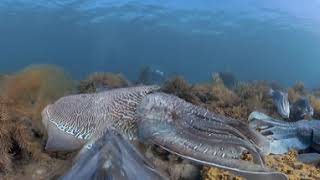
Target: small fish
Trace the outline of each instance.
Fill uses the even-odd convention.
[[[270,89],[269,94],[272,98],[273,102],[276,107],[279,114],[284,118],[289,118],[290,114],[290,106],[288,98],[288,93],[282,92],[282,91]]]
[[[314,115],[314,110],[309,101],[308,98],[304,97],[298,100],[292,105],[291,110],[290,119],[293,120],[309,119]]]

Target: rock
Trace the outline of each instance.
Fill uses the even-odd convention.
[[[295,162],[293,165],[294,169],[299,169],[300,171],[303,167],[303,164],[298,162]]]
[[[159,147],[149,146],[145,154],[146,158],[161,172],[164,172],[166,176],[167,176],[172,180],[195,180],[200,179],[201,174],[200,169],[201,168],[195,165],[186,160],[183,160],[177,156],[166,152],[158,151]]]
[[[297,158],[297,160],[298,160],[304,163],[309,164],[316,165],[320,163],[320,154],[316,153],[306,153],[304,154],[299,154]]]
[[[192,180],[194,180],[199,179],[200,175],[200,171],[198,167],[194,165],[189,162],[185,161],[181,162],[183,163],[176,163],[171,165],[171,178],[174,179]]]

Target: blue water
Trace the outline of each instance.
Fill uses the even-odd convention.
[[[228,1],[208,0],[142,0],[138,1],[120,0],[13,0],[0,0],[0,72],[10,72],[18,70],[30,64],[39,64],[47,63],[61,65],[77,79],[83,78],[92,72],[101,71],[121,72],[131,79],[135,79],[141,67],[148,64],[169,74],[179,74],[194,82],[209,80],[212,72],[221,71],[232,71],[240,80],[275,80],[287,85],[291,85],[297,81],[302,81],[310,87],[320,87],[320,0],[303,1],[299,0],[270,0],[266,1],[250,0],[232,0]]]

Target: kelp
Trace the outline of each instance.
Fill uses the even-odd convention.
[[[4,83],[4,89],[2,95],[11,101],[14,105],[15,111],[21,115],[19,116],[25,116],[32,120],[33,124],[39,129],[43,131],[44,130],[41,121],[41,112],[44,107],[48,104],[53,102],[60,97],[65,95],[73,91],[74,83],[67,75],[62,68],[52,65],[32,65],[17,73],[7,76]]]
[[[177,76],[165,82],[162,88],[162,92],[163,91],[166,93],[173,94],[185,100],[194,104],[199,104],[200,102],[198,98],[195,95],[192,89],[192,86],[182,77]]]
[[[284,155],[271,155],[266,158],[266,162],[269,167],[276,170],[284,173],[287,174],[290,180],[307,179],[320,179],[320,169],[312,165],[308,165],[298,161],[297,158],[298,152],[296,151],[290,151],[288,154]]]
[[[0,171],[6,172],[12,172],[8,174],[9,176],[13,174],[12,167],[18,166],[22,162],[40,162],[44,163],[51,159],[48,154],[44,153],[42,144],[45,139],[43,127],[41,121],[41,112],[44,106],[54,101],[58,98],[72,91],[73,86],[73,82],[60,67],[49,65],[34,65],[28,67],[21,71],[10,75],[3,76],[0,103],[1,104],[0,127],[0,145],[1,149],[0,154]],[[15,171],[19,170],[15,167]]]
[[[0,124],[1,122],[0,131],[0,171],[9,171],[11,168],[11,157],[9,153],[11,145],[11,139],[10,134],[8,130],[12,128],[12,124],[10,124],[10,120],[8,106],[7,101],[2,97],[0,97]]]
[[[241,101],[243,101],[245,105],[248,109],[248,114],[246,115],[246,119],[250,113],[254,111],[258,111],[267,113],[276,117],[280,117],[277,113],[276,107],[274,106],[272,102],[272,98],[269,96],[269,92],[270,88],[275,86],[265,81],[255,81],[253,82],[244,82],[239,84],[235,90],[236,94],[240,97]]]
[[[49,159],[49,156],[42,152],[42,148],[41,139],[35,137],[35,133],[32,127],[32,121],[25,117],[19,117],[18,113],[14,110],[14,104],[9,100],[4,97],[0,97],[0,160],[0,173],[2,172],[6,173],[13,172],[14,167],[22,161],[27,160],[33,160],[37,161],[41,160],[43,162]],[[1,173],[0,178],[1,180]]]
[[[314,114],[313,118],[315,119],[319,119],[320,121],[320,101],[319,97],[317,97],[314,95],[309,95],[308,97],[310,101],[310,103],[314,110]]]
[[[232,72],[224,71],[222,72],[214,73],[212,76],[213,80],[218,79],[222,81],[225,86],[231,89],[235,87],[237,85],[238,81],[236,78],[236,77]]]
[[[92,74],[86,79],[79,82],[78,89],[79,93],[91,93],[103,90],[107,90],[109,89],[125,87],[129,86],[130,83],[129,82],[123,75],[119,74],[115,74],[107,72],[108,73],[101,72],[97,72]]]
[[[221,170],[217,168],[214,168],[204,167],[202,171],[202,179],[205,180],[244,180],[244,178],[237,176],[234,175],[226,171]]]
[[[306,92],[304,84],[301,82],[297,82],[294,86],[288,89],[288,94],[289,100],[291,103],[295,102],[299,99],[304,96],[306,96]]]
[[[211,83],[194,85],[193,90],[196,95],[201,101],[203,104],[202,106],[214,112],[227,116],[235,118],[242,120],[244,120],[248,112],[248,110],[244,105],[244,104],[236,93],[226,87],[223,83],[217,82],[215,82]]]
[[[197,84],[191,85],[185,80],[181,77],[175,77],[165,83],[162,89],[165,93],[173,94],[187,101],[197,105],[200,105],[214,112],[229,116],[236,118],[244,119],[244,118],[248,113],[246,108],[241,102],[239,97],[231,90],[226,87],[219,77],[215,79],[211,82],[202,84]]]

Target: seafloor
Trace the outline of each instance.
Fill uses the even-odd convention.
[[[41,121],[41,110],[48,104],[60,97],[72,93],[96,92],[101,87],[113,88],[124,87],[138,84],[140,82],[129,82],[123,75],[108,73],[95,73],[86,79],[79,82],[71,80],[61,68],[49,65],[38,65],[28,67],[20,72],[0,75],[0,179],[56,179],[72,165],[72,159],[76,153],[59,152],[55,153],[43,151],[47,136]],[[290,102],[293,102],[304,95],[308,97],[314,109],[314,119],[320,119],[320,90],[307,90],[301,82],[292,87],[287,88],[272,82],[261,81],[247,82],[238,82],[231,73],[221,73],[212,77],[207,83],[195,84],[190,84],[181,77],[174,77],[167,80],[163,85],[162,90],[167,93],[171,93],[197,105],[207,108],[211,111],[245,121],[251,112],[257,110],[280,119],[267,93],[270,87],[288,89]],[[154,146],[148,145],[143,148],[144,154],[155,166],[172,179],[242,179],[227,172],[214,168],[198,166],[191,163]],[[267,165],[274,170],[280,171],[288,175],[290,179],[320,179],[320,163],[307,164],[301,163],[296,158],[299,153],[312,152],[311,148],[303,152],[290,151],[287,155],[271,155],[267,157]]]

